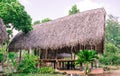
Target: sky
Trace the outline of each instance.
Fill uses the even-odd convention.
[[[112,14],[112,15],[120,17],[120,7],[119,9],[120,4],[120,0],[18,0],[22,3],[21,4],[25,6],[25,9],[32,18],[33,20],[33,22],[37,20],[41,20],[45,18],[51,18],[52,20],[68,15],[68,12],[71,7],[76,4],[78,8],[79,10],[80,8],[80,12],[88,10],[97,8],[104,7],[107,13],[108,14]]]
[[[32,18],[32,22],[37,21],[35,20],[40,20],[40,21],[45,18],[49,18],[53,20],[58,18],[63,17],[67,15],[68,15],[69,8],[70,10],[72,6],[76,4],[78,8],[80,11],[80,12],[93,9],[104,7],[107,13],[108,14],[112,14],[112,15],[120,17],[120,0],[19,0],[22,5],[24,5],[25,9],[27,12]],[[19,31],[14,30],[13,36],[15,36],[18,32]],[[120,21],[120,18],[119,19]]]

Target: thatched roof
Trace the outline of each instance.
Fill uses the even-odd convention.
[[[54,20],[49,22],[33,26],[34,29],[28,33],[26,34],[25,34],[21,32],[16,35],[12,41],[9,46],[9,50],[14,51],[16,51],[20,49],[40,48],[41,49],[55,49],[62,48],[68,46],[75,46],[79,44],[82,45],[88,45],[86,44],[95,45],[101,43],[101,41],[103,41],[105,37],[105,10],[103,8],[99,8],[97,9],[91,10],[83,12],[77,14],[71,15]]]
[[[8,39],[7,38],[7,34],[6,29],[3,23],[2,19],[0,19],[0,44],[2,44],[4,40]]]

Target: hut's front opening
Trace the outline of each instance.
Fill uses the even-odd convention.
[[[39,56],[39,60],[40,64],[39,63],[40,68],[42,66],[51,66],[56,69],[65,69],[63,70],[67,69],[65,70],[72,69],[80,69],[75,67],[75,62],[77,58],[77,53],[78,55],[79,50],[95,50],[99,53],[102,53],[100,49],[104,49],[102,48],[97,47],[99,46],[91,45],[76,45],[78,46],[70,47],[66,47],[59,49],[54,50],[50,49],[45,49],[47,50],[41,49],[34,49],[34,54],[38,56]],[[20,52],[20,61],[21,59],[21,50]],[[32,51],[30,50],[27,52],[29,53]]]

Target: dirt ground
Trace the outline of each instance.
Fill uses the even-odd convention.
[[[104,72],[102,68],[99,68],[94,70],[88,75],[91,76],[120,76],[120,69],[118,70],[111,70],[106,72],[105,70]],[[57,72],[66,73],[70,75],[71,76],[71,75],[69,74],[74,74],[72,76],[85,76],[85,75],[84,71],[74,70],[57,70]]]
[[[118,70],[112,70],[108,72],[104,73],[104,76],[120,76],[120,69]]]

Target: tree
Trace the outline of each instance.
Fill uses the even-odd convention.
[[[33,25],[40,24],[40,21],[38,20],[34,22]]]
[[[45,23],[51,21],[51,19],[50,18],[46,18],[42,20],[42,23]]]
[[[107,21],[106,28],[106,38],[107,44],[109,42],[113,44],[119,48],[120,48],[120,25],[118,21],[117,22],[117,17],[115,17],[111,15],[109,15],[109,17]]]
[[[71,9],[69,11],[69,15],[75,14],[80,12],[78,8],[77,9],[77,5],[73,5]]]
[[[0,0],[0,18],[2,18],[4,22],[4,23],[6,26],[8,28],[11,28],[11,30],[9,29],[8,32],[10,34],[11,34],[13,29],[15,29],[19,31],[21,30],[26,33],[30,31],[31,30],[32,30],[31,20],[32,20],[30,16],[29,16],[25,10],[23,5],[20,4],[18,0]]]

